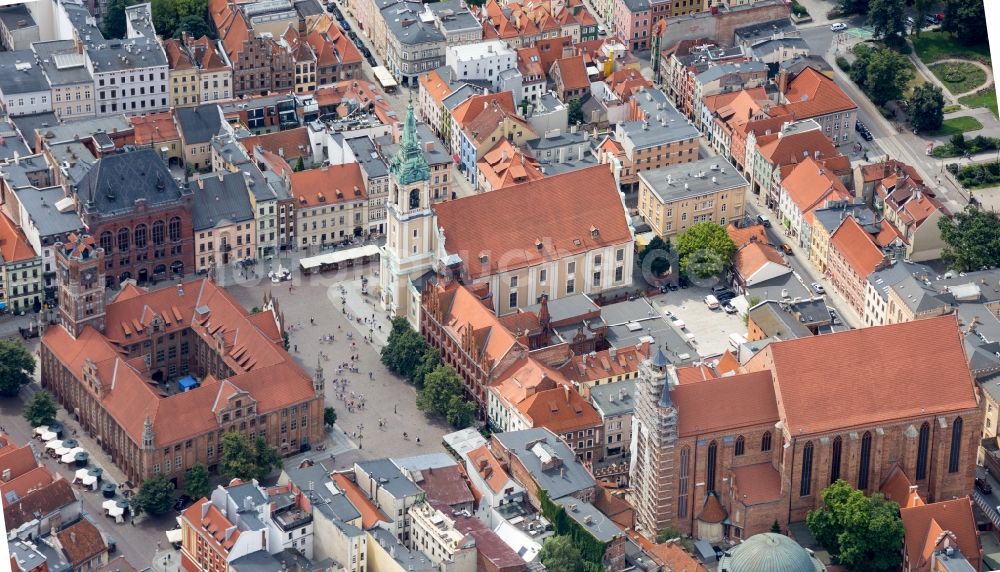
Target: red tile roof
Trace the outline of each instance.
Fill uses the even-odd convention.
[[[355,201],[367,201],[367,194],[360,165],[356,163],[348,163],[340,165],[332,165],[290,173],[291,193],[295,200],[297,208],[311,207]]]
[[[787,267],[788,265],[780,253],[775,249],[766,243],[756,241],[752,241],[743,246],[733,257],[733,268],[743,279],[747,280],[760,270],[768,263],[778,264]]]
[[[526,155],[518,149],[507,139],[503,139],[478,162],[477,166],[484,179],[489,182],[490,189],[494,190],[526,182],[542,179],[544,176],[535,159]]]
[[[39,463],[35,457],[31,446],[27,444],[19,447],[13,444],[9,444],[0,448],[0,476],[0,482],[7,482],[24,474],[39,466]],[[4,474],[9,471],[9,475]]]
[[[494,494],[498,494],[503,492],[503,488],[510,480],[509,476],[487,446],[484,445],[469,452],[468,457],[470,463]]]
[[[457,465],[420,470],[421,480],[416,484],[426,493],[428,501],[442,503],[450,507],[467,503],[472,504],[474,499],[463,474]]]
[[[852,216],[843,221],[831,237],[831,248],[840,253],[857,275],[863,279],[867,278],[883,261],[885,256],[877,244],[873,241],[873,237],[857,223]]]
[[[888,477],[884,481],[880,487],[880,491],[887,499],[897,503],[902,508],[908,508],[925,504],[923,500],[918,493],[916,488],[897,464],[893,466]]]
[[[23,231],[9,218],[4,214],[0,213],[0,260],[5,263],[18,262],[31,259],[38,256],[28,241]]]
[[[970,497],[966,496],[959,498],[899,510],[904,528],[904,544],[910,566],[914,569],[920,569],[928,563],[934,552],[942,548],[943,533],[950,532],[955,537],[951,540],[977,571],[980,567],[982,549]]]
[[[726,229],[729,236],[738,249],[752,241],[756,241],[767,244],[768,240],[764,227],[760,224],[756,224],[741,228],[737,228],[734,224],[730,223]]]
[[[60,531],[57,535],[69,562],[76,569],[107,550],[108,546],[103,536],[94,524],[88,519],[84,518],[72,525]]]
[[[498,272],[501,261],[507,271],[537,264],[557,254],[563,257],[611,245],[624,244],[632,240],[626,216],[613,176],[605,165],[596,165],[531,182],[435,205],[439,226],[445,230],[447,252],[463,253],[470,277],[477,278]],[[541,251],[536,246],[536,241],[542,241]],[[479,257],[484,254],[489,257],[484,261]]]
[[[532,427],[544,427],[557,434],[562,434],[572,430],[598,426],[602,424],[601,418],[592,405],[573,388],[567,385],[561,387],[535,393],[517,405],[518,409],[531,421]]]
[[[782,181],[782,185],[789,197],[803,215],[807,214],[816,208],[824,208],[826,201],[837,201],[850,199],[852,195],[839,179],[820,162],[811,157],[809,157],[793,167]]]
[[[133,116],[129,119],[135,132],[135,144],[140,145],[147,145],[160,142],[176,140],[180,140],[179,130],[173,115],[170,111]]]
[[[345,475],[340,473],[334,473],[332,477],[337,486],[345,495],[354,507],[360,512],[362,521],[362,528],[367,529],[377,525],[380,522],[388,523],[392,521],[368,498],[360,487]]]
[[[781,476],[775,467],[770,462],[732,468],[734,481],[733,485],[738,495],[738,499],[746,505],[752,505],[776,501],[781,498]]]
[[[249,136],[239,141],[247,151],[252,154],[255,147],[259,145],[265,150],[282,156],[287,161],[296,159],[300,157],[311,157],[312,152],[307,126],[297,128],[278,131],[271,133]]]
[[[574,382],[583,383],[637,372],[639,363],[649,355],[649,345],[647,341],[639,345],[622,347],[616,350],[613,358],[610,350],[605,350],[591,354],[574,355],[570,360],[559,368],[560,372],[568,379]]]
[[[22,498],[27,495],[32,491],[43,487],[53,482],[55,478],[48,468],[42,466],[34,468],[4,483],[0,484],[0,502],[4,506],[10,504],[7,499],[9,493],[13,493],[18,498]]]
[[[783,115],[793,116],[798,120],[823,116],[828,114],[857,109],[857,105],[836,84],[833,80],[811,67],[806,67],[793,79],[789,83],[785,95],[785,104],[772,107],[769,112],[772,116]]]
[[[202,498],[183,511],[181,517],[188,527],[204,539],[214,552],[226,557],[239,538],[241,532],[208,498]],[[232,528],[232,533],[227,537],[226,532]]]
[[[523,348],[506,328],[502,326],[494,312],[483,304],[466,286],[454,282],[444,286],[439,285],[437,294],[442,316],[441,322],[451,338],[462,341],[466,331],[471,332],[479,353],[473,356],[478,363],[490,362],[496,366],[510,353]]]
[[[582,56],[573,56],[556,60],[553,64],[551,73],[555,76],[558,75],[563,90],[570,90],[585,89],[590,86],[590,82]]]
[[[77,501],[70,484],[67,480],[59,478],[47,485],[32,492],[14,502],[7,505],[3,509],[5,525],[8,531],[14,529],[34,519],[36,512],[43,515],[48,515],[64,507]]]
[[[883,424],[902,419],[960,412],[978,407],[974,384],[967,363],[956,316],[948,315],[905,323],[857,329],[820,336],[813,336],[771,344],[750,359],[746,366],[750,370],[773,369],[774,387],[788,431],[797,436]],[[859,385],[856,368],[842,367],[844,358],[855,364],[863,364],[865,383]]]
[[[683,437],[718,432],[730,429],[772,424],[779,420],[772,379],[769,372],[762,371],[678,385],[670,390],[670,398],[684,414],[678,417],[678,434]],[[718,395],[727,395],[726,400],[717,399]]]
[[[819,128],[804,132],[788,134],[773,133],[759,138],[757,142],[761,155],[773,166],[782,166],[800,162],[807,157],[811,157],[823,159],[831,158],[841,154]]]

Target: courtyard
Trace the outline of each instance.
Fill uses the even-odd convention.
[[[713,356],[732,349],[729,343],[729,336],[734,333],[745,335],[747,329],[739,314],[728,314],[721,309],[711,310],[704,302],[704,297],[712,293],[709,287],[691,286],[686,289],[680,289],[656,295],[650,298],[651,304],[664,314],[667,312],[683,321],[686,332],[694,335],[693,343],[702,357]]]

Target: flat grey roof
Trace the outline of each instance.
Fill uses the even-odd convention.
[[[357,463],[358,467],[373,479],[380,481],[380,487],[396,498],[402,498],[421,494],[419,487],[407,478],[399,468],[389,459],[379,459]],[[381,482],[383,478],[386,482]]]
[[[32,154],[17,131],[15,125],[4,120],[0,124],[0,160],[11,160],[16,153],[19,157],[25,157]]]
[[[590,399],[595,408],[606,418],[631,413],[634,409],[635,403],[634,399],[636,388],[636,381],[631,379],[600,385],[596,385],[590,388]]]
[[[844,218],[854,215],[863,225],[874,221],[876,215],[863,203],[852,204],[815,210],[813,215],[824,227],[831,234],[838,228]]]
[[[410,2],[403,2],[382,9],[381,12],[389,33],[396,37],[401,44],[412,45],[427,43],[444,42],[445,38],[433,23],[425,23],[419,18],[422,10],[422,4]]]
[[[435,137],[428,126],[422,123],[417,123],[417,140],[425,160],[430,165],[436,165],[449,164],[453,162],[452,156],[448,154],[442,142]],[[383,156],[388,158],[394,156],[398,150],[398,144],[393,142],[391,134],[388,134],[377,138],[373,141],[381,147]],[[431,150],[427,150],[426,142],[432,144]]]
[[[28,9],[25,4],[15,4],[6,6],[0,7],[0,18],[5,28],[11,31],[28,27],[32,27],[37,25],[31,13]]]
[[[387,177],[389,173],[385,162],[382,157],[378,152],[374,143],[368,135],[364,136],[351,138],[346,140],[347,144],[354,154],[358,162],[367,175],[369,179],[375,179]]]
[[[700,134],[696,128],[677,110],[662,91],[654,88],[644,90],[636,94],[633,98],[648,119],[645,126],[643,121],[627,121],[618,124],[618,130],[625,136],[629,138],[635,148],[642,149],[663,144],[697,138]]]
[[[883,300],[887,300],[888,290],[894,285],[907,279],[911,279],[915,276],[931,277],[935,274],[929,267],[919,264],[902,260],[898,260],[888,267],[874,272],[867,278],[868,282],[874,287],[879,295]]]
[[[796,298],[804,299],[809,298],[813,295],[808,288],[799,281],[794,272],[788,272],[781,276],[747,287],[747,291],[748,296],[755,296],[763,300],[773,299],[778,300],[782,299],[782,293],[786,290],[788,295],[787,299],[793,300]]]
[[[602,315],[609,325],[607,339],[612,347],[621,348],[637,345],[644,340],[650,340],[651,346],[662,348],[670,362],[676,365],[690,363],[697,360],[699,355],[695,348],[688,342],[685,336],[645,299],[638,299],[619,302],[602,307]]]
[[[748,310],[749,318],[768,336],[776,336],[782,339],[792,339],[811,336],[811,332],[801,323],[795,317],[790,311],[782,307],[780,303],[770,299]]]
[[[51,88],[41,66],[36,62],[34,53],[30,49],[0,52],[0,92],[7,96],[47,91]]]
[[[639,177],[651,190],[662,204],[726,190],[747,187],[749,183],[738,171],[724,160],[714,157],[639,172]]]
[[[14,190],[15,195],[26,211],[42,237],[62,235],[81,230],[83,225],[75,209],[70,209],[62,213],[54,207],[55,203],[65,197],[62,187],[55,186],[38,189],[33,187],[23,187]]]
[[[561,132],[557,134],[546,135],[537,139],[528,142],[528,147],[533,150],[548,150],[566,146],[581,144],[589,140],[589,134],[584,131],[579,131],[575,132]]]
[[[436,566],[420,550],[412,550],[403,545],[391,532],[379,527],[372,527],[368,531],[390,557],[394,559],[401,568],[410,572],[419,572],[437,570]]]
[[[168,65],[166,56],[162,48],[155,40],[142,36],[123,40],[108,40],[86,46],[86,53],[90,60],[97,63],[96,72],[101,73],[116,71],[135,70]]]
[[[429,469],[434,469],[454,466],[457,464],[455,460],[447,454],[442,452],[437,452],[396,458],[391,459],[392,463],[396,465],[401,471],[423,471]]]
[[[175,114],[185,145],[209,142],[215,135],[219,134],[223,120],[218,104],[205,104],[194,107],[183,107],[175,109]]]
[[[596,482],[593,477],[582,464],[578,462],[574,454],[563,441],[546,428],[534,428],[526,430],[500,433],[493,435],[504,447],[517,457],[532,476],[540,488],[546,491],[551,499],[558,499],[579,491],[595,486]],[[554,463],[547,469],[543,469],[542,459],[539,454],[546,455],[559,461]]]
[[[116,133],[122,131],[132,131],[133,127],[125,114],[87,118],[59,123],[54,114],[50,117],[55,120],[47,126],[35,126],[42,130],[42,134],[48,143],[71,141],[88,138],[100,132],[109,133]]]
[[[623,534],[622,529],[590,503],[581,501],[572,497],[566,497],[553,501],[565,508],[566,514],[574,520],[585,530],[600,542],[609,542]]]
[[[92,84],[93,79],[85,63],[85,57],[81,54],[76,53],[73,40],[57,40],[45,42],[36,42],[32,44],[32,48],[41,61],[41,65],[51,85],[55,87],[82,84]]]

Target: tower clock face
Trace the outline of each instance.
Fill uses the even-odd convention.
[[[83,280],[86,282],[91,282],[94,280],[95,276],[95,272],[92,270],[87,270],[83,272]]]

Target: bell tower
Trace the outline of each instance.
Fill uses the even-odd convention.
[[[76,339],[88,324],[102,333],[105,327],[105,252],[95,245],[94,237],[87,235],[71,235],[67,243],[58,243],[54,244],[59,302],[59,315],[62,326]]]
[[[387,235],[381,258],[380,281],[380,299],[383,309],[397,315],[406,317],[416,326],[418,322],[419,302],[419,292],[410,288],[410,281],[433,269],[435,242],[434,214],[431,208],[430,169],[419,142],[412,100],[409,104],[398,151],[389,162],[391,181],[390,195],[387,204]]]

